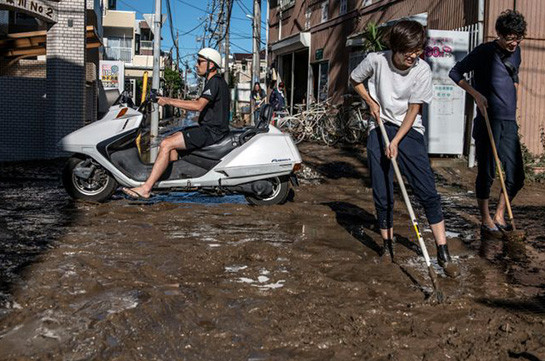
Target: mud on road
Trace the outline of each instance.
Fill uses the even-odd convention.
[[[439,191],[442,195],[451,252],[461,267],[462,276],[454,280],[445,278],[434,262],[447,301],[439,305],[432,303],[431,285],[401,201],[396,201],[397,264],[382,262],[379,256],[381,241],[374,224],[374,209],[363,149],[341,148],[332,149],[305,143],[300,149],[306,161],[294,201],[275,207],[250,207],[242,197],[208,198],[193,194],[165,194],[152,201],[140,203],[127,200],[119,194],[107,204],[90,204],[70,201],[59,182],[60,162],[3,164],[0,173],[0,359],[11,360],[475,360],[545,360],[545,224],[545,186],[529,184],[513,204],[519,226],[528,231],[527,262],[509,261],[493,250],[502,244],[488,244],[485,253],[477,232],[478,220],[472,190],[474,171],[466,169],[462,160],[434,160]],[[432,257],[436,251],[425,218],[419,219]]]

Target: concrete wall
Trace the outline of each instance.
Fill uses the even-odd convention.
[[[46,78],[30,78],[8,77],[0,77],[0,125],[1,129],[0,142],[0,161],[28,160],[41,158],[45,150],[44,135],[46,127],[50,126],[45,122],[46,106],[45,92],[46,88]]]
[[[86,22],[86,0],[66,0],[58,3],[58,22],[47,31],[47,81],[46,85],[47,97],[46,128],[44,142],[45,150],[41,157],[57,157],[65,154],[59,151],[56,147],[57,142],[66,135],[84,125],[86,116],[85,112],[86,94],[85,90],[86,82],[86,34],[85,30]]]

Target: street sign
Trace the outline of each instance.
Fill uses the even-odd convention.
[[[0,0],[0,7],[6,7],[10,10],[15,10],[19,11],[24,12],[34,17],[45,21],[51,23],[57,23],[57,10],[54,6],[50,5],[45,1],[35,0]]]
[[[319,60],[323,59],[323,50],[325,49],[321,48],[315,51],[315,60]]]

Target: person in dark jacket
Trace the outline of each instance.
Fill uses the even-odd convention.
[[[517,96],[519,84],[518,72],[521,64],[521,50],[519,46],[526,33],[527,24],[522,14],[513,10],[506,10],[497,18],[495,26],[498,38],[493,41],[481,44],[453,67],[449,75],[451,79],[474,98],[479,112],[474,121],[473,136],[475,140],[478,169],[476,180],[476,195],[482,223],[481,234],[485,238],[501,236],[501,229],[509,229],[504,218],[506,205],[503,193],[500,194],[495,214],[491,216],[489,208],[490,189],[496,174],[496,168],[489,137],[483,115],[484,111],[488,113],[496,147],[505,172],[506,187],[509,198],[513,199],[524,184],[524,167],[516,119],[517,103]],[[473,72],[473,81],[470,83],[465,80],[464,75]]]
[[[271,94],[269,98],[269,103],[273,108],[276,111],[282,110],[285,106],[286,105],[284,96],[283,91],[284,86],[283,82],[280,82],[277,89],[274,85]]]

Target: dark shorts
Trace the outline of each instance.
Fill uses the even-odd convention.
[[[199,126],[183,129],[181,132],[184,138],[185,145],[187,150],[193,150],[202,148],[216,143],[216,141],[212,135],[204,128]]]

